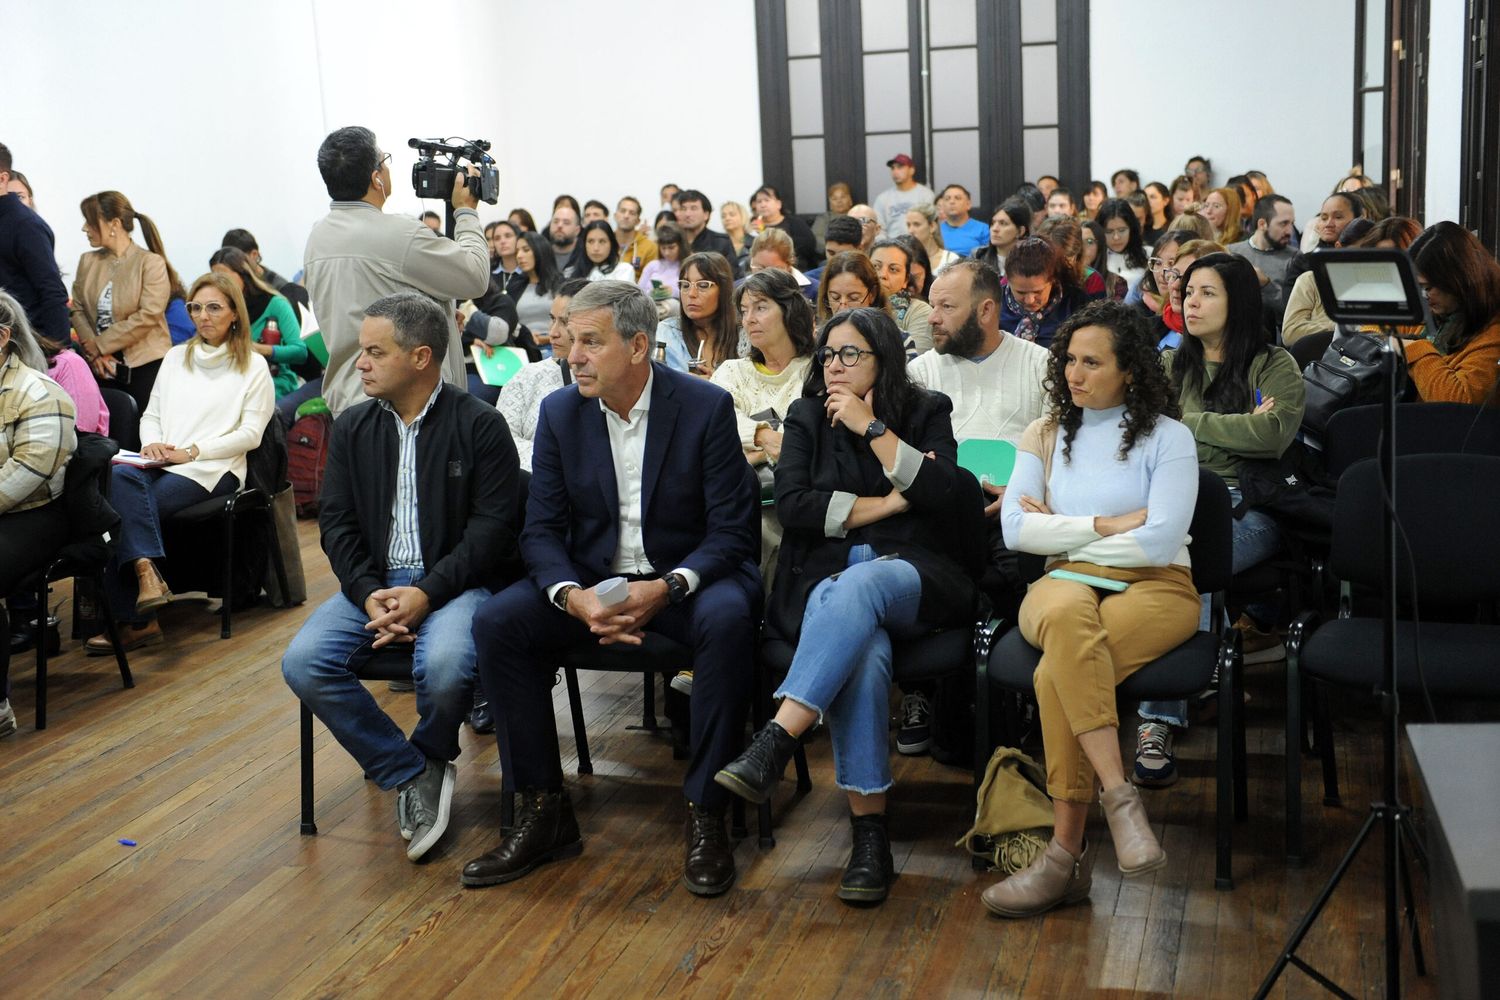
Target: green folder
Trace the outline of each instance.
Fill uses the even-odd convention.
[[[491,386],[504,386],[527,362],[527,354],[519,348],[504,346],[495,347],[491,355],[486,356],[479,343],[475,342],[471,346],[471,354],[482,381]]]
[[[325,368],[328,363],[328,352],[321,330],[313,330],[303,335],[302,339],[310,352]]]
[[[982,481],[998,487],[1007,485],[1015,464],[1017,448],[1006,440],[970,438],[958,443],[958,465],[971,472]]]

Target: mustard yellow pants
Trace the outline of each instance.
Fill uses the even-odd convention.
[[[1069,562],[1049,567],[1127,582],[1130,588],[1118,593],[1044,576],[1030,587],[1018,614],[1022,636],[1043,653],[1033,677],[1043,733],[1048,792],[1055,799],[1089,804],[1096,797],[1094,772],[1077,740],[1078,735],[1117,724],[1115,686],[1143,666],[1182,643],[1196,631],[1201,607],[1188,567],[1178,566],[1124,569]]]

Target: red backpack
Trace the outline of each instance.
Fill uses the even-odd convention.
[[[332,419],[328,413],[314,413],[297,419],[287,436],[288,464],[288,477],[293,489],[297,515],[302,518],[317,517],[324,471],[328,450],[328,440],[332,427]]]

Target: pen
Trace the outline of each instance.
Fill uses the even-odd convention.
[[[1261,405],[1263,401],[1261,392],[1258,388],[1255,391],[1255,399],[1257,407]]]

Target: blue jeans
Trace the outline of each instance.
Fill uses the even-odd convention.
[[[143,624],[135,615],[136,583],[134,575],[123,572],[140,558],[156,559],[165,556],[161,525],[165,519],[211,497],[229,495],[238,489],[238,479],[231,473],[225,473],[210,491],[184,476],[157,469],[142,469],[125,465],[114,465],[111,469],[111,491],[109,500],[122,519],[115,535],[115,553],[106,578],[107,595],[117,618]]]
[[[476,674],[476,654],[470,628],[475,610],[492,595],[481,587],[464,592],[429,614],[419,626],[413,646],[413,676],[419,721],[409,740],[349,668],[350,656],[374,636],[364,628],[370,617],[340,592],[325,602],[308,618],[282,658],[282,672],[288,685],[382,789],[390,790],[422,773],[428,758],[447,762],[459,757],[458,729],[471,708]],[[389,571],[386,586],[410,586],[424,574],[410,569]]]
[[[914,635],[921,594],[921,579],[912,564],[898,559],[878,559],[868,545],[851,548],[846,570],[819,583],[809,595],[800,638],[788,675],[776,694],[811,709],[828,720],[836,764],[836,783],[844,790],[867,795],[885,792],[892,785],[888,741],[892,649],[891,636]]]
[[[1257,509],[1249,509],[1243,517],[1232,521],[1232,573],[1238,574],[1274,557],[1281,549],[1283,541],[1279,526],[1273,517]],[[1138,713],[1143,720],[1164,722],[1182,728],[1188,726],[1186,701],[1153,701],[1140,703]],[[1210,630],[1210,601],[1205,595],[1199,626],[1200,630]],[[1231,506],[1236,506],[1243,500],[1239,488],[1229,487]]]

